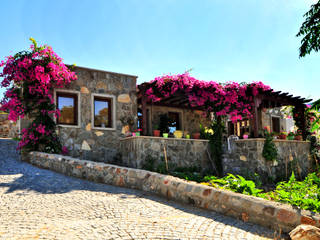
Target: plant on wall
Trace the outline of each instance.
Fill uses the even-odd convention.
[[[265,129],[265,140],[262,154],[265,159],[270,162],[276,161],[278,156],[278,152],[276,147],[273,141],[274,138],[273,137],[272,133]]]
[[[18,148],[28,151],[43,151],[53,153],[59,153],[66,150],[62,146],[56,133],[56,123],[53,119],[58,117],[60,113],[55,106],[53,94],[53,88],[63,88],[72,81],[77,79],[75,73],[69,70],[67,66],[63,63],[61,58],[53,51],[51,47],[46,45],[38,46],[35,40],[31,38],[32,44],[29,51],[18,52],[13,56],[8,56],[5,61],[1,61],[0,65],[3,69],[0,75],[3,79],[0,86],[7,89],[1,102],[1,110],[9,112],[8,119],[14,121],[28,117],[32,122],[28,127],[21,130],[21,136]]]

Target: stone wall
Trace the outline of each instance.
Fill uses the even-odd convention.
[[[164,159],[165,151],[166,153],[169,164],[179,167],[197,167],[203,171],[211,169],[211,164],[209,160],[207,151],[208,147],[208,140],[188,139],[165,138],[157,137],[139,136],[141,137],[130,137],[121,139],[120,144],[122,155],[122,164],[129,167],[140,168],[146,163],[146,160],[151,158],[155,160],[155,165],[159,165]]]
[[[19,125],[15,122],[8,120],[8,114],[6,113],[0,113],[0,138],[13,138],[18,137],[19,131]]]
[[[271,228],[277,231],[289,232],[297,226],[301,224],[308,224],[320,227],[320,215],[309,211],[296,209],[289,205],[273,202],[259,198],[245,195],[215,188],[169,176],[143,170],[121,167],[113,165],[82,160],[64,156],[35,152],[29,154],[29,161],[33,164],[43,168],[50,169],[67,175],[122,187],[133,188],[157,194],[167,198],[217,212],[226,215]]]
[[[201,111],[181,108],[177,108],[160,106],[154,106],[148,105],[147,110],[148,108],[149,114],[149,124],[148,135],[152,135],[152,133],[156,125],[159,126],[160,120],[160,115],[163,114],[167,114],[171,112],[179,113],[181,130],[184,131],[188,132],[191,136],[193,132],[194,133],[200,132],[200,123],[204,126],[209,126],[210,124],[210,120],[205,116],[205,112]]]
[[[98,161],[112,162],[119,154],[120,137],[123,136],[121,132],[123,126],[119,118],[126,116],[132,116],[137,122],[136,85],[136,76],[122,74],[84,68],[76,66],[74,70],[79,78],[64,90],[74,90],[80,93],[80,127],[74,127],[58,126],[59,134],[64,144],[69,150],[71,156],[83,158]],[[108,130],[94,129],[92,121],[92,94],[107,94],[115,97],[115,126],[114,130]]]
[[[310,142],[290,140],[273,140],[278,150],[278,158],[276,163],[269,163],[263,158],[262,153],[265,139],[246,139],[244,140],[238,140],[231,143],[231,152],[226,151],[223,158],[223,163],[224,173],[228,173],[239,174],[245,176],[256,173],[260,175],[262,180],[266,180],[271,176],[279,180],[286,179],[291,176],[291,170],[295,170],[297,177],[303,177],[307,175],[310,167],[310,159],[309,154],[310,146]]]

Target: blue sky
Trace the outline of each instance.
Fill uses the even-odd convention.
[[[169,73],[180,73],[190,69],[193,76],[202,80],[250,82],[255,81],[262,81],[276,90],[281,90],[305,97],[320,98],[320,53],[314,53],[304,58],[299,59],[298,54],[300,39],[295,36],[304,20],[303,15],[315,0],[181,0],[102,0],[98,1],[80,0],[75,1],[67,0],[44,1],[27,0],[1,1],[1,17],[0,58],[30,47],[29,37],[35,38],[39,43],[51,45],[56,52],[63,58],[65,63],[123,73],[138,75],[138,83],[151,80],[156,76]],[[2,96],[3,88],[0,92]]]

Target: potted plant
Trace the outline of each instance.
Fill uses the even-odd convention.
[[[287,136],[287,139],[290,140],[294,140],[295,134],[293,132],[289,132]]]
[[[287,137],[287,133],[285,132],[281,132],[279,135],[279,139],[285,140]]]
[[[157,125],[154,126],[153,135],[156,137],[160,137],[160,133],[159,126]]]
[[[249,137],[249,133],[247,132],[246,131],[243,135],[243,139],[248,139]]]
[[[137,129],[137,131],[135,133],[136,136],[141,136],[141,133],[142,129]]]
[[[180,130],[176,130],[173,134],[175,138],[182,138],[183,134],[184,133]]]
[[[197,132],[192,134],[193,139],[199,139],[200,137],[200,132]]]

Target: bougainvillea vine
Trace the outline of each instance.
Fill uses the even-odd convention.
[[[193,77],[187,72],[186,73],[174,75],[166,75],[157,77],[149,83],[148,88],[144,91],[149,101],[157,102],[174,94],[179,92],[187,96],[191,107],[204,107],[209,112],[214,112],[216,116],[225,116],[229,115],[231,120],[235,122],[242,119],[244,117],[251,117],[254,97],[260,93],[271,89],[269,86],[265,85],[261,82],[255,82],[248,84],[241,84],[234,82],[229,82],[225,84],[221,84],[213,81],[200,81]]]
[[[3,69],[0,75],[2,79],[1,86],[7,89],[1,102],[0,110],[8,112],[8,119],[14,121],[28,117],[32,122],[28,127],[21,130],[21,136],[18,149],[20,149],[50,152],[55,153],[65,152],[66,150],[61,144],[56,133],[56,123],[54,119],[58,117],[60,113],[55,106],[53,92],[53,88],[60,88],[64,87],[78,78],[63,62],[61,58],[53,51],[51,47],[46,45],[38,46],[35,40],[31,38],[32,44],[29,51],[23,51],[18,53],[13,56],[9,56],[3,61],[1,61],[0,65]]]

